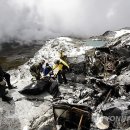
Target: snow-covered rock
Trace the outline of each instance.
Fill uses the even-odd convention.
[[[48,124],[52,124],[53,120],[52,103],[53,99],[52,96],[47,93],[44,93],[40,95],[36,96],[27,96],[21,95],[18,91],[22,89],[31,83],[32,83],[31,79],[32,77],[29,71],[29,69],[31,65],[40,61],[44,59],[52,66],[55,59],[59,59],[59,51],[62,50],[68,57],[69,62],[73,64],[82,63],[86,61],[86,59],[85,55],[86,51],[94,47],[88,46],[84,44],[83,45],[81,41],[75,39],[64,37],[59,37],[61,38],[52,39],[46,42],[40,50],[27,62],[23,65],[18,67],[18,69],[8,71],[11,75],[11,81],[13,85],[18,87],[17,89],[11,90],[9,92],[9,96],[10,94],[13,98],[12,104],[8,104],[0,100],[0,130],[41,130],[45,128]],[[84,103],[89,100],[90,104],[92,104],[91,98],[90,95],[84,99],[80,99],[81,96],[83,96],[88,93],[92,93],[93,91],[91,88],[87,89],[84,83],[85,79],[84,75],[82,75],[78,74],[79,78],[75,77],[75,75],[74,74],[75,81],[77,81],[80,83],[76,83],[69,85],[70,84],[64,85],[59,86],[61,93],[61,99],[63,96],[63,100],[60,101],[62,102],[71,103],[76,102],[80,104]],[[129,32],[122,31],[120,32],[116,32],[112,34],[113,40],[106,46],[116,46],[117,48],[127,44],[129,45],[130,39],[130,34],[127,33]],[[125,84],[126,80],[127,82],[129,78],[129,72],[125,72],[127,73],[118,77],[118,78],[120,82],[119,85]],[[82,66],[80,68],[84,69]]]
[[[73,60],[72,62],[81,62],[85,60],[84,53],[85,55],[85,51],[91,48],[90,46],[88,47],[84,45],[81,45],[81,43],[77,44],[75,40],[70,38],[62,37],[54,39],[47,41],[45,45],[35,54],[34,58],[31,58],[28,62],[23,65],[18,67],[18,69],[14,70],[10,70],[9,72],[11,75],[11,83],[19,88],[12,90],[9,91],[9,95],[13,97],[13,100],[11,104],[6,103],[1,101],[1,98],[0,101],[0,130],[27,130],[32,129],[36,130],[40,129],[49,122],[53,120],[52,112],[52,108],[51,101],[52,103],[52,98],[53,97],[48,94],[47,93],[36,96],[25,96],[21,95],[18,91],[22,89],[28,85],[32,82],[31,79],[32,77],[29,71],[30,66],[35,63],[40,61],[40,60],[44,59],[51,65],[52,65],[55,59],[59,58],[59,56],[58,51],[63,50],[68,57],[74,57],[70,60],[74,59]],[[72,92],[73,94],[73,89],[69,88],[68,89],[63,87],[61,87],[61,92],[62,90],[65,94],[66,89],[71,91],[67,91],[66,93]]]
[[[130,34],[130,29],[122,29],[114,32],[117,34],[115,34],[115,38],[116,38],[128,33]]]
[[[111,40],[110,38],[110,42],[105,46],[112,47],[116,47],[117,48],[122,47],[126,45],[130,45],[130,30],[129,30],[121,29],[123,30],[115,31],[115,34]]]

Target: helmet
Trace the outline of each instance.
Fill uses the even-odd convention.
[[[40,64],[44,64],[45,62],[45,60],[42,60],[38,63]]]
[[[55,60],[54,63],[55,64],[59,64],[60,61],[59,60]]]
[[[95,55],[98,56],[100,56],[100,51],[95,51]]]
[[[48,62],[47,64],[46,62],[46,66],[49,66]]]

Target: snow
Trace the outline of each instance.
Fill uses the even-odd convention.
[[[117,38],[127,33],[130,33],[130,30],[124,29],[122,29],[118,31],[115,31],[116,33],[114,38]]]
[[[0,108],[1,112],[0,114],[2,115],[0,119],[1,124],[0,126],[0,130],[4,130],[2,129],[5,128],[9,130],[15,129],[20,130],[27,130],[33,120],[34,120],[35,127],[38,118],[44,120],[44,117],[49,119],[52,117],[47,116],[47,117],[42,113],[45,113],[49,108],[52,114],[52,109],[50,108],[51,106],[52,96],[48,95],[47,93],[36,96],[32,96],[26,97],[25,96],[20,94],[18,91],[22,89],[31,83],[32,83],[31,79],[32,77],[29,71],[29,69],[31,65],[40,61],[44,59],[51,65],[52,65],[55,59],[59,58],[59,53],[58,55],[59,50],[63,50],[67,56],[72,57],[78,57],[78,61],[84,60],[84,57],[82,56],[87,50],[92,48],[93,47],[88,47],[84,45],[77,45],[73,39],[64,37],[60,37],[60,38],[53,39],[49,41],[48,40],[44,46],[35,54],[36,55],[23,65],[18,67],[18,69],[12,70],[9,71],[9,72],[11,76],[11,83],[18,88],[14,90],[10,90],[9,93],[13,98],[11,105],[1,101],[1,98],[0,101]],[[27,98],[32,99],[35,101],[27,100]],[[69,91],[64,89],[63,91],[69,93],[67,92]],[[35,100],[39,99],[42,101],[37,101]],[[11,117],[13,120],[9,120]],[[6,111],[7,113],[3,112]],[[17,120],[17,122],[15,121],[14,120]]]
[[[59,53],[57,53],[61,50],[65,52],[63,53],[68,56],[71,60],[71,63],[76,63],[80,62],[85,61],[85,52],[94,47],[83,44],[82,44],[74,39],[66,37],[59,37],[61,38],[52,39],[46,42],[46,43],[30,60],[23,65],[18,67],[18,69],[8,71],[11,75],[11,83],[19,88],[12,90],[9,91],[9,95],[13,96],[13,100],[11,104],[8,104],[0,100],[0,130],[29,130],[30,127],[37,130],[41,130],[44,126],[53,121],[52,108],[52,96],[47,93],[35,96],[27,96],[21,95],[18,91],[22,89],[31,83],[32,83],[31,79],[32,77],[29,70],[31,65],[40,61],[44,59],[51,65],[53,65],[54,60],[59,58]],[[75,86],[63,85],[59,87],[60,91],[62,92],[61,96],[65,97],[62,101],[66,102],[73,103],[73,100],[80,96],[83,93],[90,92],[94,90],[87,88],[83,84],[77,83],[75,83]],[[116,106],[120,107],[124,110],[126,109],[126,105],[127,107],[130,103],[128,102],[127,101],[125,105],[123,105],[123,101],[119,100],[115,100],[114,102],[110,104],[106,104],[106,109],[111,106],[111,107]],[[122,85],[129,81],[130,74],[129,70],[125,75],[118,76],[119,82],[120,80],[119,84]],[[116,37],[118,37],[126,33],[128,33],[128,29],[127,31],[120,30],[122,31],[116,31]],[[89,100],[89,97],[77,102],[82,104],[85,100]],[[116,75],[114,75],[109,79],[114,79]],[[82,93],[81,92],[82,88],[83,89]],[[126,78],[123,77],[125,76]]]
[[[126,44],[126,45],[130,45],[130,42]]]

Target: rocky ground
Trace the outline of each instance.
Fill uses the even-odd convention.
[[[9,91],[9,95],[13,97],[13,101],[9,104],[0,100],[0,130],[51,130],[53,126],[54,119],[52,106],[56,103],[63,103],[86,105],[91,108],[92,112],[92,120],[94,116],[96,119],[100,113],[102,116],[101,111],[109,117],[108,111],[112,108],[118,108],[124,112],[128,115],[129,107],[130,104],[129,99],[129,79],[130,75],[129,70],[129,57],[130,53],[129,44],[129,29],[124,32],[123,34],[121,29],[120,31],[113,33],[112,38],[108,41],[111,41],[105,47],[97,48],[96,49],[90,46],[87,46],[81,42],[77,41],[78,43],[73,39],[64,37],[53,39],[49,41],[35,54],[34,58],[32,58],[27,62],[23,65],[18,67],[18,69],[9,71],[11,75],[11,80],[13,85],[19,88]],[[21,90],[32,82],[31,80],[32,76],[30,74],[29,69],[32,64],[44,59],[51,64],[53,64],[53,61],[58,58],[58,50],[62,49],[68,57],[71,68],[70,72],[67,75],[69,83],[67,85],[63,84],[59,86],[61,94],[59,99],[55,100],[53,98],[50,94],[46,92],[40,95],[36,96],[26,96],[22,95],[17,91]],[[115,128],[124,129],[128,129],[130,124],[127,122],[125,126],[123,121],[123,124],[116,124]],[[97,124],[96,126],[97,121],[94,119],[91,124],[91,128],[99,129]],[[99,60],[101,57],[101,61]]]

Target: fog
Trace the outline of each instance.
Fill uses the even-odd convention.
[[[116,30],[125,27],[130,27],[130,0],[0,0],[0,41],[5,41],[10,39],[29,40],[40,40],[55,37],[62,36],[66,36],[85,37],[93,35],[99,35],[103,33],[108,30]]]

